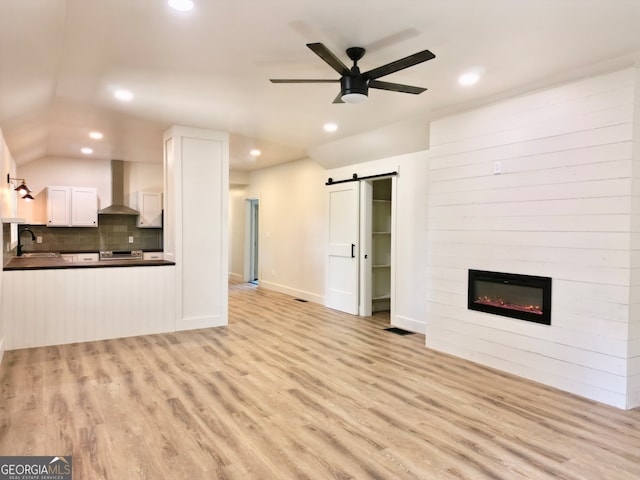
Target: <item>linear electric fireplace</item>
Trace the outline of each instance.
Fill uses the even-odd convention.
[[[469,270],[468,285],[468,309],[549,325],[551,324],[551,278],[516,274],[474,270]]]

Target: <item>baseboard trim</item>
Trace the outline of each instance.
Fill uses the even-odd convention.
[[[396,315],[394,319],[391,320],[391,325],[397,327],[416,333],[425,334],[426,330],[426,324],[410,318]]]
[[[5,344],[4,337],[0,337],[0,366],[2,363],[5,346]]]
[[[175,331],[183,331],[224,326],[228,325],[228,320],[219,315],[212,316],[190,317],[179,320],[176,324]]]
[[[259,280],[259,287],[274,291],[312,302],[324,305],[324,296],[315,294],[312,293],[278,284],[262,280]]]

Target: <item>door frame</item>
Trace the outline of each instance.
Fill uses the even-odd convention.
[[[372,316],[372,250],[373,246],[372,239],[372,233],[373,223],[372,219],[373,207],[373,182],[387,179],[391,179],[391,227],[390,262],[390,319],[392,323],[395,316],[395,296],[396,248],[397,242],[396,238],[397,210],[397,183],[398,175],[390,175],[368,180],[361,181],[360,194],[360,236],[359,241],[361,249],[359,276],[359,316]],[[395,170],[400,172],[399,167]]]
[[[373,244],[372,237],[373,211],[372,207],[373,191],[373,185],[372,181],[360,181],[360,220],[359,241],[360,245],[359,288],[359,301],[358,312],[359,316],[371,316],[372,312],[372,254]]]
[[[259,265],[259,211],[260,199],[257,197],[247,197],[245,200],[245,224],[244,247],[244,255],[243,282],[250,282],[259,279],[260,266]]]

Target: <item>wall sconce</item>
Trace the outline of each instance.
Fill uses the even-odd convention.
[[[20,195],[21,199],[22,198],[26,201],[31,201],[35,198],[31,195],[31,191],[26,184],[24,178],[16,178],[10,177],[9,172],[7,175],[7,182],[13,186],[12,181],[18,182],[18,181],[22,182],[13,189]]]

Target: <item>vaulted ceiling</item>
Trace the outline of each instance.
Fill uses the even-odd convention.
[[[171,10],[164,0],[0,0],[0,126],[17,165],[45,157],[82,158],[81,147],[94,148],[87,158],[161,162],[163,130],[174,124],[228,131],[231,135],[231,168],[248,170],[307,157],[309,151],[328,143],[403,122],[419,122],[523,92],[587,75],[635,64],[640,50],[640,1],[634,0],[321,0],[194,0],[195,8],[187,13]],[[344,50],[353,45],[368,49],[359,67],[364,71],[428,48],[437,58],[383,78],[388,81],[429,88],[419,96],[371,89],[368,102],[357,105],[331,103],[339,91],[338,84],[271,84],[269,78],[338,78],[336,73],[304,44],[321,41],[350,66]],[[470,88],[457,84],[458,76],[472,68],[481,74],[479,82]],[[133,92],[132,101],[120,102],[112,94],[120,87]],[[326,122],[336,123],[339,129],[331,134],[322,129]],[[96,129],[105,135],[101,140],[88,139],[88,133]],[[255,147],[263,153],[256,160],[248,152]]]

